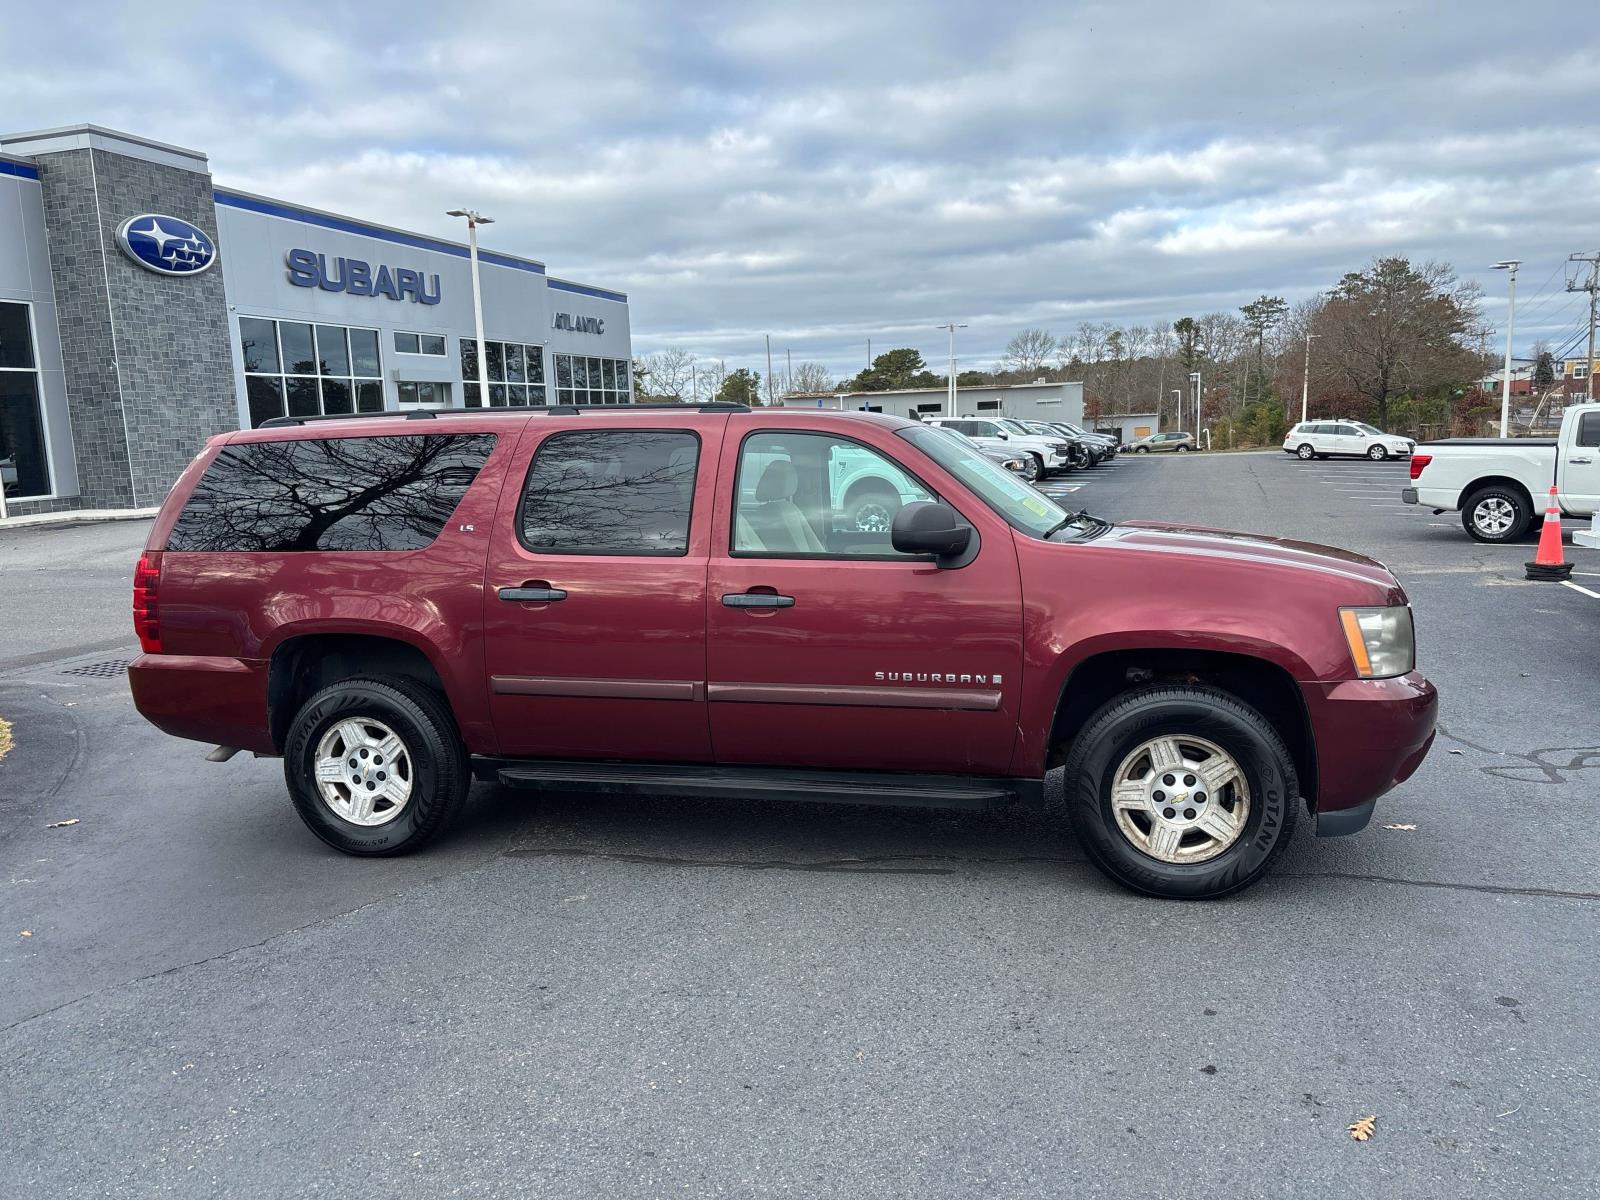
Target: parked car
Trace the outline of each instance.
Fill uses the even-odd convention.
[[[1120,443],[1114,436],[1088,431],[1070,422],[1049,422],[1053,427],[1069,435],[1082,439],[1088,446],[1100,448],[1100,457],[1101,461],[1115,457],[1120,452]]]
[[[1099,459],[1099,448],[1076,436],[1068,433],[1048,422],[1027,420],[1019,422],[1031,433],[1054,440],[1065,441],[1068,447],[1069,470],[1083,469],[1095,464]]]
[[[1035,482],[1051,474],[1071,470],[1071,447],[1059,438],[1042,437],[1029,431],[1018,423],[1003,418],[934,416],[926,419],[926,425],[942,428],[949,428],[964,434],[986,449],[1018,453],[1026,456],[1023,477],[1029,482]]]
[[[1151,434],[1133,443],[1133,450],[1137,453],[1170,452],[1185,453],[1198,448],[1194,435],[1188,432],[1162,432]]]
[[[1477,541],[1491,543],[1509,542],[1523,537],[1546,506],[1551,485],[1557,488],[1559,506],[1566,517],[1592,517],[1600,507],[1600,403],[1569,406],[1555,438],[1455,438],[1421,444],[1412,455],[1408,473],[1414,485],[1401,490],[1405,503],[1424,505],[1437,513],[1460,510],[1464,530]]]
[[[1347,420],[1327,421],[1300,422],[1289,430],[1282,445],[1283,450],[1303,460],[1324,459],[1334,456],[1365,457],[1378,462],[1392,457],[1405,458],[1410,457],[1415,445],[1411,439],[1386,433],[1367,423]]]
[[[1142,893],[1191,899],[1229,894],[1263,876],[1307,810],[1321,835],[1354,833],[1368,823],[1378,797],[1413,774],[1432,743],[1438,696],[1416,667],[1411,611],[1403,588],[1383,565],[1357,554],[1288,540],[1072,514],[945,431],[887,415],[715,405],[285,418],[211,439],[168,494],[134,573],[133,614],[142,651],[128,671],[137,710],[166,733],[215,744],[214,762],[243,750],[281,758],[292,804],[314,835],[349,855],[390,855],[433,842],[462,807],[472,777],[516,787],[969,807],[1043,803],[1045,772],[1063,767],[1069,816],[1090,858],[1111,877]],[[861,529],[841,503],[836,464],[864,457],[905,496],[887,530]]]

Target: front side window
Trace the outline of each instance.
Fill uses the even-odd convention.
[[[167,541],[168,550],[202,552],[406,551],[424,548],[437,538],[494,447],[495,434],[411,435],[267,442],[225,446],[202,475]]]
[[[384,405],[378,330],[277,320],[241,316],[238,323],[250,424],[253,428],[281,415],[309,416],[382,411]]]
[[[1576,437],[1576,445],[1584,448],[1600,447],[1600,412],[1591,412],[1583,415],[1580,419]]]
[[[680,556],[686,555],[700,442],[695,434],[682,431],[646,430],[581,430],[552,434],[539,445],[530,468],[519,512],[519,528],[524,546],[537,554]]]
[[[11,499],[47,496],[52,490],[46,451],[40,382],[34,355],[30,307],[21,303],[0,303],[0,461],[0,488]]]
[[[787,557],[852,557],[911,558],[892,549],[891,530],[894,517],[908,502],[936,500],[934,495],[898,465],[864,445],[835,435],[776,431],[748,435],[741,446],[731,548],[734,555],[765,555]],[[954,438],[940,432],[939,437],[954,442]]]

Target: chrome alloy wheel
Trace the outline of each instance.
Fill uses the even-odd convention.
[[[887,504],[877,500],[867,500],[857,506],[854,517],[855,531],[860,532],[872,532],[876,533],[889,532],[892,527],[892,517]]]
[[[1503,498],[1491,496],[1478,503],[1474,509],[1472,518],[1474,524],[1483,535],[1497,538],[1505,536],[1515,522],[1516,514],[1513,505]]]
[[[401,738],[380,721],[357,716],[337,722],[322,737],[316,748],[314,773],[319,796],[334,814],[352,824],[369,827],[383,825],[399,816],[411,798],[414,778],[410,756]]]
[[[1236,760],[1215,743],[1187,734],[1157,736],[1139,745],[1123,759],[1113,778],[1112,804],[1118,828],[1136,849],[1161,861],[1171,863],[1197,863],[1216,857],[1234,844],[1244,831],[1250,812],[1249,786]]]

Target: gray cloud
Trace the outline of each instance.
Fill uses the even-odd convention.
[[[205,149],[226,183],[421,230],[453,233],[441,210],[465,200],[497,216],[494,245],[545,259],[555,272],[629,290],[639,354],[670,344],[757,367],[762,337],[845,372],[859,365],[865,345],[915,344],[942,358],[938,321],[964,319],[963,358],[984,363],[1025,323],[1064,330],[1081,319],[1153,324],[1273,292],[1298,300],[1380,253],[1445,258],[1486,285],[1491,317],[1502,311],[1503,281],[1483,269],[1505,255],[1525,259],[1518,343],[1563,336],[1578,321],[1579,300],[1561,291],[1560,259],[1599,244],[1600,138],[1591,116],[1600,78],[1600,42],[1568,5],[1428,4],[859,4],[754,5],[458,4],[446,10],[408,0],[379,6],[81,3],[61,17],[35,5],[5,17],[9,43],[38,49],[10,65],[5,123],[15,129],[90,120]]]

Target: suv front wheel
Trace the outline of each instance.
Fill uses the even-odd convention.
[[[468,757],[443,701],[433,691],[407,678],[374,677],[346,680],[318,691],[302,706],[291,725],[284,749],[285,778],[292,800],[303,821],[322,841],[347,854],[369,856],[394,855],[417,850],[438,837],[464,803],[470,784]]]
[[[1280,736],[1260,713],[1226,693],[1204,686],[1151,687],[1116,697],[1095,713],[1078,735],[1065,765],[1065,784],[1069,818],[1092,862],[1113,879],[1138,892],[1167,898],[1210,899],[1237,891],[1258,880],[1287,845],[1296,820],[1299,788],[1292,759]]]

